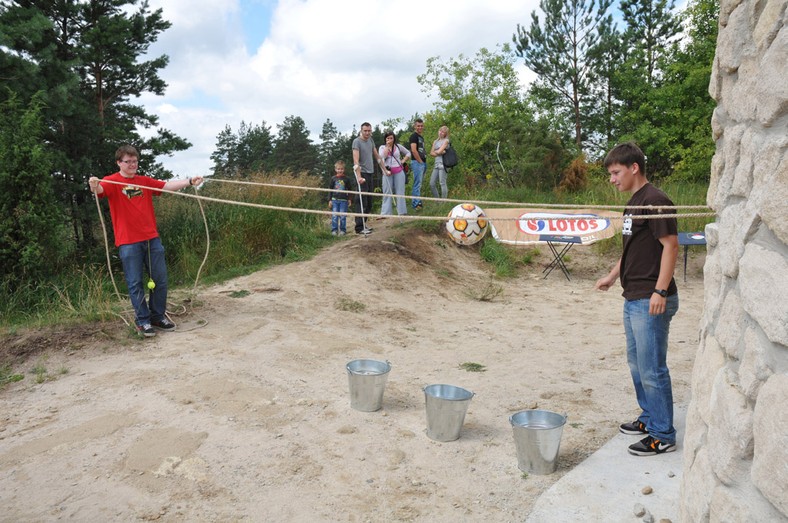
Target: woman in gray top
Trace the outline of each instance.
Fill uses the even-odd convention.
[[[431,175],[430,184],[431,190],[434,197],[439,197],[436,184],[439,180],[441,188],[441,193],[440,197],[447,198],[448,194],[447,177],[447,172],[444,166],[442,157],[449,144],[449,130],[447,126],[442,126],[438,132],[438,139],[434,140],[430,155],[435,158],[434,168]]]

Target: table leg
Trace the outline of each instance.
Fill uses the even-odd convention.
[[[565,243],[560,251],[558,251],[553,243],[548,241],[547,243],[553,255],[553,261],[543,269],[543,273],[546,272],[544,279],[548,276],[556,266],[560,267],[568,281],[571,281],[568,269],[563,261],[563,257],[571,248],[575,244],[571,243]]]
[[[684,245],[684,280],[685,284],[687,280],[686,277],[687,266],[688,254],[688,245]]]

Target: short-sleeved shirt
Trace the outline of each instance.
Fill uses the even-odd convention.
[[[365,141],[358,137],[352,141],[352,149],[359,150],[359,163],[362,173],[366,173],[369,174],[374,173],[374,158],[373,153],[375,149],[375,145],[373,140],[371,137]]]
[[[409,140],[409,144],[416,144],[416,150],[418,154],[419,158],[414,158],[422,163],[426,162],[427,156],[425,150],[424,140],[423,136],[416,132],[413,132],[410,136]],[[412,147],[410,150],[412,153]]]
[[[350,180],[347,176],[338,176],[334,175],[329,182],[329,188],[332,192],[329,193],[329,200],[353,200],[353,194],[345,192],[333,192],[336,191],[352,191]]]
[[[434,168],[444,169],[443,158],[442,154],[435,157]],[[433,150],[435,151],[439,150],[448,139],[437,139],[433,144]]]
[[[164,187],[165,182],[137,174],[132,178],[125,178],[119,172],[105,177],[102,181],[109,181],[127,183],[151,188],[143,188],[120,185],[113,183],[102,183],[103,193],[98,197],[105,197],[109,200],[111,218],[113,225],[116,246],[125,245],[149,240],[158,237],[157,226],[152,198],[154,194],[158,196],[161,192],[153,189],[160,189]]]
[[[659,276],[663,246],[658,239],[671,235],[677,235],[677,222],[675,218],[661,219],[638,219],[637,216],[659,214],[674,214],[673,209],[630,209],[631,206],[660,205],[673,206],[673,203],[664,192],[648,183],[631,196],[624,211],[623,234],[623,250],[620,276],[624,299],[631,300],[649,298],[652,294]],[[668,289],[668,295],[677,294],[677,287],[672,277]]]

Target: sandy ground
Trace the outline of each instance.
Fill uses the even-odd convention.
[[[458,248],[445,237],[379,223],[371,237],[346,237],[308,261],[280,266],[202,290],[184,315],[174,317],[180,329],[149,340],[133,340],[123,335],[123,323],[90,326],[88,336],[22,333],[3,340],[3,355],[25,372],[35,365],[45,366],[50,378],[38,384],[32,374],[0,391],[0,521],[341,521],[507,522],[524,520],[539,495],[616,433],[618,424],[638,415],[624,356],[620,292],[594,292],[593,283],[613,263],[580,246],[570,252],[571,283],[559,271],[542,280],[547,248],[518,278],[492,282],[503,290],[493,301],[476,300],[491,286],[489,271],[473,248]],[[519,471],[509,415],[527,407],[567,413],[557,472],[544,477]],[[688,283],[679,282],[682,308],[673,322],[669,356],[676,403],[686,404],[702,306],[702,254],[692,257]],[[474,391],[459,441],[440,443],[427,438],[424,387],[438,382]],[[361,357],[389,361],[392,366],[380,412],[361,412],[350,408],[347,362]],[[462,363],[484,364],[485,372],[467,372]]]

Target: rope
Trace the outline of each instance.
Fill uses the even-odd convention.
[[[248,185],[322,192],[346,193],[368,195],[380,197],[385,196],[393,196],[398,198],[427,200],[454,203],[465,203],[469,200],[452,199],[422,196],[396,195],[372,192],[361,192],[349,190],[334,190],[327,188],[323,188],[254,182],[215,178],[211,177],[203,180],[213,182]],[[577,204],[561,204],[541,203],[494,201],[476,200],[479,204],[524,207],[571,208],[587,208],[613,210],[624,208],[635,209],[709,209],[708,205],[656,206],[628,206],[624,204],[618,205],[597,205]]]
[[[195,290],[197,286],[201,272],[207,261],[210,249],[211,240],[206,216],[202,203],[202,201],[198,199],[198,204],[201,212],[205,227],[206,237],[206,250],[205,255],[196,275],[193,290]]]
[[[98,195],[94,193],[94,195],[98,213],[102,227],[108,269],[115,292],[116,296],[120,302],[122,299],[115,281],[111,265],[110,254],[108,242],[108,237],[104,218],[101,209]]]
[[[188,198],[262,209],[331,216],[336,215],[351,217],[369,217],[369,214],[351,212],[337,213],[330,211],[277,206],[247,202],[242,202],[161,189],[155,189],[155,191],[172,194]],[[716,213],[703,213],[666,214],[650,215],[638,215],[637,219],[661,219],[716,216]],[[405,214],[407,215],[390,216],[402,220],[417,220],[446,221],[448,216],[417,216]],[[519,221],[521,218],[498,218],[481,217],[477,218],[467,218],[468,221]],[[127,186],[150,190],[150,187],[121,182],[103,180],[102,183],[107,183]],[[291,186],[272,184],[259,184],[281,188],[295,188],[300,190],[313,189],[320,189],[297,186]],[[560,219],[575,220],[587,219],[588,215],[562,215]],[[658,210],[664,208],[674,208],[674,206],[637,206],[629,208]],[[457,200],[421,197],[421,199],[437,200],[441,201],[466,203],[468,200]],[[624,220],[632,217],[629,216],[604,217],[611,220]],[[549,207],[556,207],[556,204],[530,204],[534,206]],[[376,196],[390,196],[379,193],[359,193]],[[596,208],[596,206],[576,205],[577,208]],[[689,208],[709,208],[702,206],[685,206]],[[523,206],[529,204],[515,203],[509,205]],[[250,184],[255,182],[231,182]],[[356,194],[360,194],[353,191],[342,191]],[[600,206],[597,208],[605,208],[611,206]],[[413,198],[406,195],[405,198]],[[385,219],[389,216],[381,216]],[[403,197],[399,195],[395,197]]]
[[[195,291],[200,277],[209,255],[211,240],[207,220],[202,201],[208,201],[271,210],[332,216],[336,215],[367,218],[371,214],[349,212],[339,213],[311,209],[295,208],[236,201],[198,195],[195,188],[195,194],[191,194],[163,189],[155,189],[130,183],[102,180],[101,183],[106,183],[141,188],[196,199],[202,215],[206,233],[206,252],[197,273],[193,287]],[[332,189],[210,178],[205,181],[311,191],[347,193],[377,197],[392,196],[396,198],[415,199],[454,203],[466,203],[467,200],[452,199],[422,196],[395,195],[371,192],[332,190]],[[657,206],[593,205],[509,202],[481,201],[484,205],[494,205],[524,207],[603,209],[648,209],[652,210],[671,209],[707,209],[710,207],[701,205],[679,206]],[[124,301],[117,286],[112,269],[106,225],[100,205],[98,195],[94,193],[95,200],[103,232],[108,271],[118,300]],[[638,215],[636,219],[661,219],[717,216],[714,212],[700,213]],[[384,218],[396,218],[400,220],[414,220],[447,221],[447,216],[415,216],[406,214],[397,216],[380,216]],[[490,218],[482,216],[477,218],[462,218],[468,221],[519,221],[520,217],[512,218]],[[587,219],[589,215],[562,215],[561,220],[578,220]],[[206,326],[208,322],[204,320],[198,326],[179,332],[186,332]],[[604,217],[609,220],[621,220],[632,218],[629,216]],[[113,313],[120,317],[126,325],[131,326],[122,314]],[[180,314],[186,314],[186,307],[182,306],[184,311]],[[169,313],[164,312],[169,318]]]

